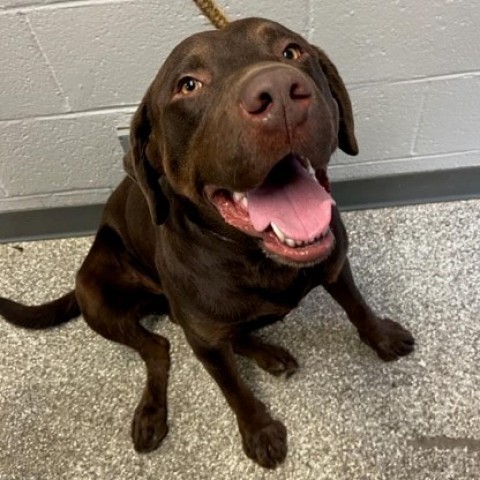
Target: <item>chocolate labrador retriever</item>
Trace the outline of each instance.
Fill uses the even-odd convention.
[[[0,313],[12,323],[29,328],[47,328],[81,315],[98,334],[137,350],[147,366],[147,383],[131,424],[135,450],[146,453],[158,447],[167,432],[167,380],[169,368],[169,341],[145,329],[139,321],[148,314],[166,314],[183,328],[191,348],[218,385],[236,416],[245,454],[264,467],[273,468],[284,460],[288,448],[285,425],[274,419],[237,372],[235,354],[246,356],[274,375],[294,373],[299,365],[286,349],[263,342],[251,332],[284,318],[316,286],[322,285],[343,308],[363,339],[387,362],[412,352],[414,343],[411,334],[394,321],[375,315],[354,284],[347,257],[347,235],[329,188],[327,165],[337,146],[352,156],[358,152],[349,97],[337,70],[325,53],[282,25],[254,17],[233,22],[224,29],[192,35],[175,48],[146,92],[131,125],[131,148],[123,160],[128,175],[109,198],[93,245],[76,278],[75,290],[46,305],[29,307],[1,298]]]

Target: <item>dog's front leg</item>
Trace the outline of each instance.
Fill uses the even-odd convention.
[[[361,339],[375,350],[381,359],[389,362],[412,352],[414,348],[414,339],[410,332],[393,320],[378,317],[367,304],[355,284],[350,267],[348,259],[346,259],[336,281],[331,283],[324,281],[323,286],[342,307],[346,312],[350,320],[357,328]]]
[[[265,405],[255,397],[251,390],[239,375],[231,342],[226,340],[215,344],[207,342],[192,332],[186,332],[187,338],[195,354],[200,360],[221,389],[228,403],[236,415],[245,453],[260,465],[267,468],[274,468],[284,460],[287,452],[287,434],[284,425],[270,416]]]

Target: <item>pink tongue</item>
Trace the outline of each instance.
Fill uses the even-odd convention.
[[[281,171],[272,173],[264,184],[247,194],[250,219],[255,229],[260,232],[265,230],[272,222],[276,224],[286,236],[294,240],[311,242],[325,230],[331,221],[331,209],[333,201],[331,197],[326,191],[302,166],[298,160],[293,160],[287,165],[280,165]]]

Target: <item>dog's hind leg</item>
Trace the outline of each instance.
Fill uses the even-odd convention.
[[[232,343],[234,353],[248,358],[256,362],[259,367],[271,374],[277,376],[284,374],[288,377],[295,373],[298,369],[298,363],[291,353],[284,348],[273,344],[266,343],[258,337],[250,334],[248,334],[235,338]]]
[[[143,275],[132,263],[119,236],[107,227],[102,226],[89,253],[77,276],[76,295],[84,318],[91,328],[107,339],[126,345],[136,350],[145,362],[147,373],[147,382],[141,399],[135,411],[132,426],[132,435],[135,449],[140,452],[147,452],[157,448],[168,431],[167,422],[167,404],[166,399],[168,375],[170,361],[168,340],[147,330],[140,323],[141,318],[150,313],[166,312],[167,303],[158,286],[158,293],[153,293],[152,288],[156,283]]]

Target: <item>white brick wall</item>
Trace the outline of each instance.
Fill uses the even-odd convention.
[[[177,42],[190,34],[210,27],[190,0],[0,0],[0,211],[102,202],[122,177],[121,152],[115,129],[124,126],[164,58]],[[335,61],[350,89],[355,111],[361,154],[354,159],[340,153],[335,154],[331,173],[334,178],[351,178],[475,165],[480,164],[480,4],[471,0],[292,0],[237,1],[219,0],[232,19],[248,16],[261,16],[280,21],[323,47]]]

